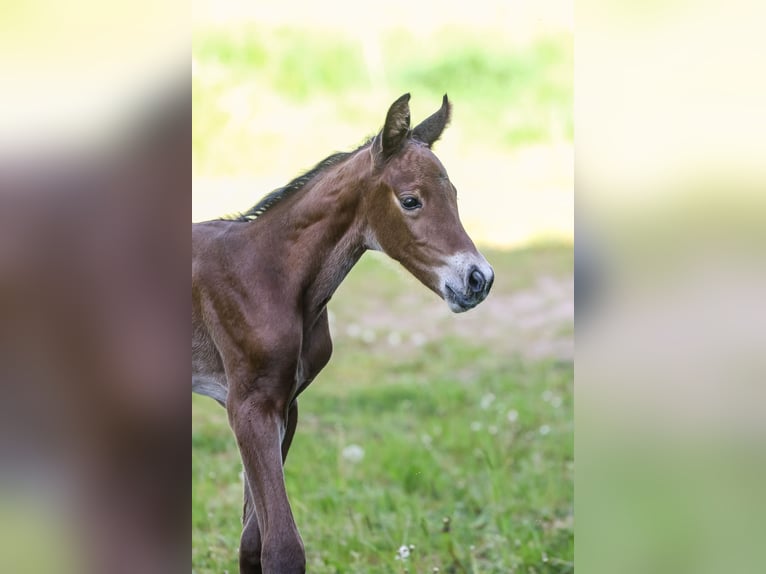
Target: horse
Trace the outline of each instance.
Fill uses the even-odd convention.
[[[298,422],[298,398],[328,362],[333,351],[326,306],[340,284],[366,250],[381,251],[398,262],[458,314],[473,308],[486,298],[494,281],[494,271],[463,228],[458,214],[457,191],[432,148],[451,118],[451,105],[445,93],[440,109],[414,128],[410,126],[409,93],[398,98],[388,109],[382,130],[352,152],[332,154],[302,176],[271,193],[246,212],[227,218],[192,224],[192,391],[212,398],[225,407],[244,466],[245,495],[239,554],[240,573],[292,574],[305,572],[305,548],[292,514],[285,487],[283,468]]]

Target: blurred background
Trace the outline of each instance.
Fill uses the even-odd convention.
[[[483,0],[476,3],[446,2],[438,4],[398,0],[370,6],[343,0],[321,3],[300,0],[266,7],[251,2],[195,0],[192,65],[194,106],[193,119],[194,220],[200,220],[249,207],[264,193],[281,185],[336,150],[350,150],[381,128],[388,107],[401,93],[410,92],[413,123],[437,110],[445,92],[454,104],[453,124],[437,150],[460,192],[461,217],[472,236],[485,245],[515,246],[544,238],[570,241],[573,234],[573,85],[572,5],[568,1],[514,2]]]
[[[390,103],[408,91],[414,124],[437,110],[445,92],[453,103],[453,120],[435,149],[459,191],[459,207],[464,225],[496,270],[496,281],[488,301],[470,313],[454,316],[444,303],[382,255],[366,254],[329,304],[335,347],[333,361],[301,398],[301,420],[286,468],[288,490],[307,551],[310,572],[568,572],[573,570],[573,227],[573,7],[569,1],[385,2],[301,1],[270,4],[197,0],[193,1],[193,221],[239,212],[335,151],[350,150],[380,129]],[[192,563],[194,572],[236,571],[242,492],[241,463],[223,410],[208,399],[194,397],[192,432]]]
[[[178,0],[120,2],[32,0],[0,3],[0,296],[0,573],[148,574],[188,571],[190,510],[188,373],[189,219],[191,212],[191,91],[189,6]]]
[[[763,565],[766,464],[766,363],[763,352],[766,335],[765,195],[766,185],[766,76],[760,72],[766,45],[762,24],[766,15],[764,3],[748,0],[732,1],[604,2],[585,0],[577,3],[576,73],[577,219],[578,251],[598,261],[592,306],[577,315],[576,449],[577,453],[577,567],[587,573],[669,573],[761,572]]]

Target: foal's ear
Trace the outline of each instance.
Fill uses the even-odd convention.
[[[396,100],[391,106],[388,111],[383,129],[376,140],[376,146],[379,158],[384,161],[399,151],[409,134],[410,126],[410,112],[408,103],[410,98],[410,94],[406,93]]]
[[[418,125],[413,131],[413,138],[425,143],[430,147],[434,142],[438,140],[449,121],[451,116],[451,105],[446,94],[444,94],[441,108]]]

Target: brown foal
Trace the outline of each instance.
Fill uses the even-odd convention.
[[[411,130],[408,93],[391,104],[382,131],[355,151],[330,156],[305,175],[265,197],[259,204],[235,219],[211,221],[192,225],[192,347],[193,391],[214,398],[226,408],[245,468],[244,526],[240,546],[240,572],[280,574],[305,573],[305,552],[285,491],[283,466],[298,422],[297,398],[330,360],[332,349],[326,305],[339,285],[366,249],[384,251],[445,300],[453,312],[463,312],[479,304],[488,295],[494,277],[492,268],[476,248],[459,221],[455,190],[444,168],[431,149],[450,119],[450,104],[445,94],[441,109]]]

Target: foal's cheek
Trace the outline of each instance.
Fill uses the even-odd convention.
[[[370,205],[370,223],[376,238],[383,251],[391,257],[398,259],[400,255],[401,246],[407,242],[407,238],[411,233],[404,222],[399,210],[387,200],[381,201],[380,200]]]

